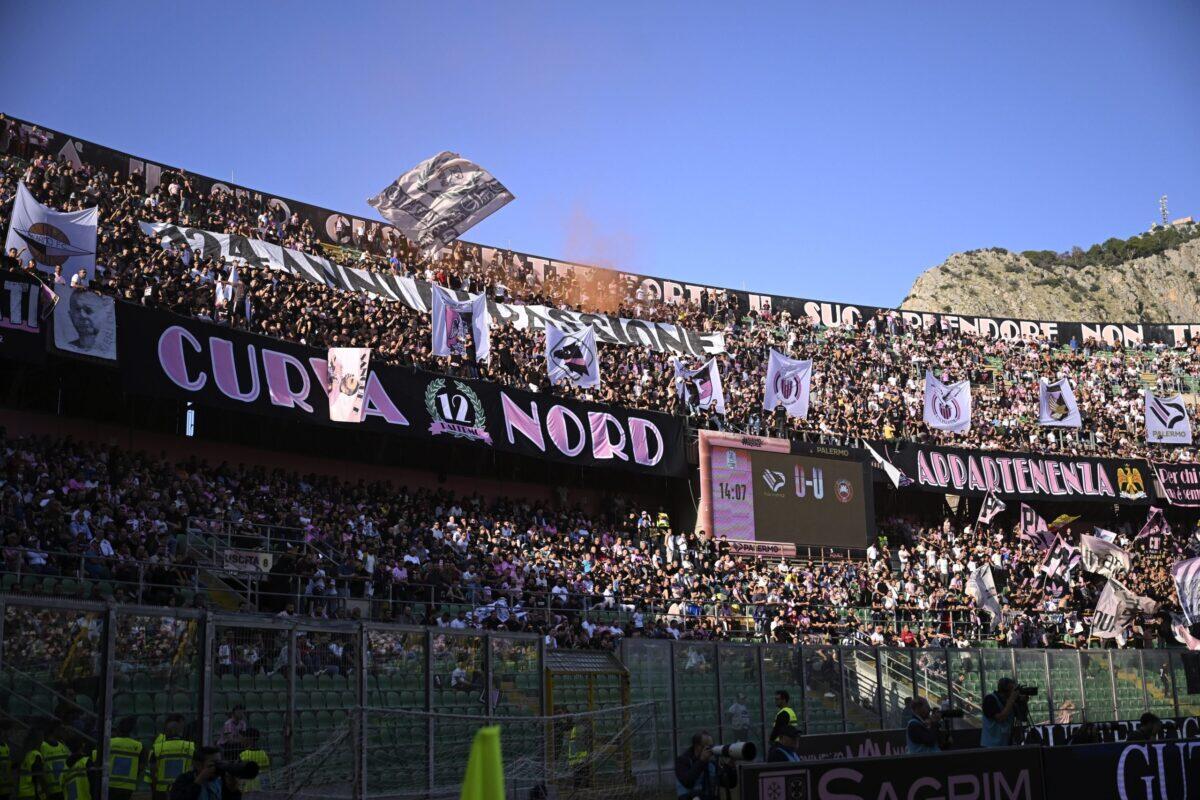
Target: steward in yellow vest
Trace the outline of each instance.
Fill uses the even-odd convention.
[[[64,773],[62,780],[64,795],[64,800],[91,800],[90,776],[88,771],[91,761],[80,744],[71,758],[67,769]]]
[[[41,755],[44,763],[44,773],[47,796],[50,800],[57,800],[63,796],[62,777],[66,770],[71,749],[61,738],[61,729],[54,729],[45,738],[40,748]]]
[[[781,732],[788,727],[797,727],[797,716],[795,712],[790,706],[790,697],[788,691],[780,690],[775,693],[775,699],[778,710],[774,722],[770,739],[772,743],[776,742]]]
[[[247,747],[239,753],[238,758],[241,761],[256,763],[259,767],[259,772],[257,778],[241,780],[240,787],[244,793],[261,789],[270,767],[270,759],[268,753],[259,747],[260,732],[253,728],[249,728],[242,734]]]
[[[142,755],[143,744],[131,737],[135,727],[135,718],[125,717],[118,724],[114,736],[110,741],[109,776],[108,783],[110,800],[128,800],[137,788],[140,777],[139,764]]]
[[[172,785],[177,777],[190,769],[195,751],[195,743],[183,737],[183,719],[181,715],[173,714],[167,720],[164,733],[158,736],[147,756],[146,779],[151,787],[154,800],[164,800],[169,796]]]
[[[7,736],[10,728],[7,724],[0,724],[0,746],[0,800],[9,800],[13,792],[12,758]]]
[[[41,752],[41,747],[44,742],[41,731],[35,728],[30,730],[25,740],[17,778],[17,800],[34,800],[34,798],[42,798],[47,797],[44,761]]]

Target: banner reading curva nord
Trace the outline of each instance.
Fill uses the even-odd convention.
[[[182,399],[204,405],[326,425],[353,425],[434,442],[463,441],[526,455],[594,467],[614,467],[660,475],[682,476],[685,469],[683,427],[675,418],[656,412],[632,410],[511,389],[490,382],[456,378],[409,368],[370,363],[362,396],[361,423],[332,423],[329,412],[327,351],[251,334],[121,301],[117,305],[120,364],[123,383],[130,392]]]

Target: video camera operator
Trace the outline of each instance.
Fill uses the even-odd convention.
[[[1016,683],[1012,678],[1005,677],[999,680],[996,691],[985,697],[982,706],[983,721],[980,742],[980,747],[1006,747],[1011,744],[1014,719],[1017,713],[1017,706],[1021,696]]]
[[[932,709],[927,698],[917,697],[912,700],[911,707],[912,715],[906,726],[906,752],[910,754],[919,753],[939,752],[941,748],[939,742],[939,738],[942,715],[940,709]]]
[[[237,762],[223,763],[219,761],[220,748],[206,746],[198,749],[193,760],[193,769],[178,776],[172,786],[169,800],[242,800],[243,795],[238,781],[257,777],[258,765],[251,762]]]
[[[701,731],[692,736],[692,746],[677,757],[675,771],[677,781],[676,790],[678,800],[716,800],[719,787],[734,788],[737,784],[737,773],[730,759],[715,757],[713,750],[713,738],[707,731]]]

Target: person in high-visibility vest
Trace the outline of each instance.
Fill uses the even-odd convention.
[[[265,750],[261,749],[259,744],[260,734],[258,730],[253,728],[248,728],[243,735],[246,746],[237,756],[240,761],[256,763],[259,767],[258,776],[252,779],[244,779],[240,781],[240,789],[245,793],[260,790],[267,776],[270,765],[270,759],[268,754]]]
[[[137,788],[140,776],[139,767],[143,749],[142,743],[131,737],[135,727],[135,718],[126,716],[118,724],[114,736],[110,739],[109,776],[108,783],[110,800],[128,800]]]
[[[184,721],[182,715],[172,714],[168,718],[163,732],[155,741],[147,756],[146,779],[151,787],[153,800],[167,800],[173,783],[178,776],[189,769],[195,753],[195,743],[183,737]]]
[[[63,741],[61,728],[54,727],[46,735],[40,749],[45,766],[45,781],[48,800],[61,800],[63,795],[62,782],[62,777],[66,770],[71,748]]]
[[[37,798],[43,798],[47,797],[45,766],[41,751],[41,746],[44,741],[42,732],[35,727],[30,730],[25,739],[17,777],[17,800],[33,800]]]
[[[797,727],[797,714],[790,706],[790,697],[788,691],[780,690],[775,693],[775,701],[778,710],[774,722],[770,740],[773,743],[777,742],[782,731],[788,727]]]
[[[581,720],[572,725],[567,738],[567,761],[576,787],[585,786],[587,782],[587,762],[590,754],[589,749],[589,743],[591,738],[587,720]]]
[[[13,792],[12,755],[9,737],[12,728],[6,720],[0,723],[0,800],[10,800]]]
[[[91,800],[91,784],[89,774],[89,769],[91,761],[82,740],[76,747],[69,760],[68,768],[64,773],[62,780],[64,795],[64,800]]]

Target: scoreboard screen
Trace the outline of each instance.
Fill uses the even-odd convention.
[[[803,546],[865,547],[874,533],[870,466],[863,460],[713,444],[708,448],[709,476],[704,487],[713,535],[734,539],[782,542]]]

